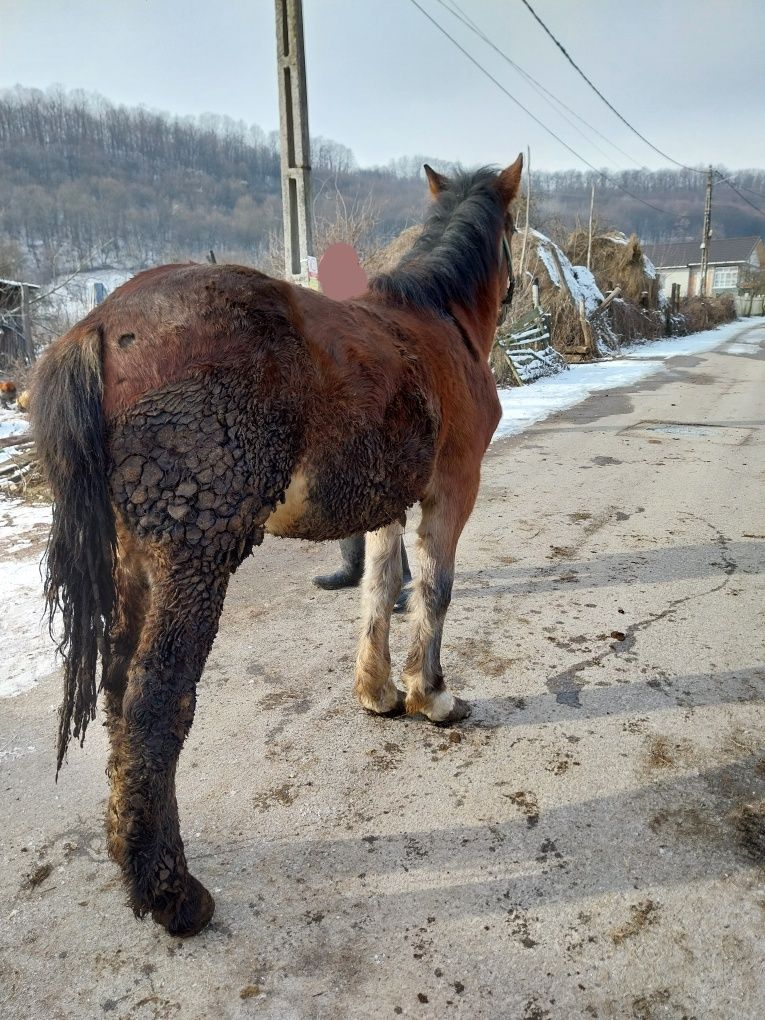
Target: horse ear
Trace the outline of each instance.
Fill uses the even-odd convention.
[[[518,193],[520,186],[523,164],[523,154],[521,153],[513,164],[501,171],[498,177],[498,187],[506,205],[509,206]]]
[[[434,170],[428,164],[424,164],[424,168],[428,183],[431,195],[435,198],[447,187],[449,182],[447,178]]]

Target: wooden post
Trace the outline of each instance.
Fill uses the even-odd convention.
[[[23,329],[25,347],[27,359],[30,364],[35,363],[35,355],[33,339],[31,314],[30,313],[29,289],[26,284],[21,284],[21,291],[22,331]]]
[[[524,236],[520,264],[519,275],[521,287],[524,288],[525,284],[525,260],[528,240],[529,220],[529,211],[531,196],[530,161],[530,147],[527,147],[526,173],[527,175],[525,219]]]
[[[534,277],[532,283],[532,298],[533,306],[536,310],[540,307],[540,300],[539,298],[540,286],[538,277]]]
[[[589,271],[591,268],[592,241],[593,235],[593,217],[594,203],[595,185],[593,181],[592,186],[589,218],[588,241],[587,259],[586,266]]]
[[[593,357],[597,355],[597,350],[595,345],[593,333],[590,324],[587,319],[585,310],[584,299],[580,297],[578,303],[578,309],[585,347],[589,355]]]

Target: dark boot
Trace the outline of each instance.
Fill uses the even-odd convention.
[[[323,589],[331,590],[357,586],[360,582],[364,571],[364,554],[365,542],[364,535],[360,534],[340,541],[340,550],[343,563],[340,569],[334,573],[327,575],[321,575],[313,578],[313,583]]]
[[[402,613],[407,611],[412,593],[412,576],[404,543],[403,536],[401,542],[401,549],[402,569],[403,573],[402,580],[402,588],[394,605],[393,612]]]

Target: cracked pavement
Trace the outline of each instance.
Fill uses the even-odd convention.
[[[336,563],[334,547],[268,540],[233,578],[218,638],[201,684],[196,719],[179,767],[178,796],[190,867],[217,896],[215,920],[201,936],[183,943],[128,913],[116,869],[106,858],[103,828],[106,750],[103,730],[94,726],[53,784],[57,677],[0,706],[3,824],[0,833],[0,1014],[10,1017],[238,1018],[445,1017],[568,1020],[575,1018],[761,1018],[765,1009],[765,669],[763,647],[765,329],[761,321],[744,331],[748,351],[674,358],[635,387],[600,394],[494,446],[486,458],[478,503],[459,547],[454,597],[443,637],[446,682],[475,705],[473,717],[460,727],[441,731],[418,719],[381,720],[365,715],[351,697],[359,593],[316,591],[309,578]],[[395,671],[403,666],[407,621],[394,618],[391,643]]]

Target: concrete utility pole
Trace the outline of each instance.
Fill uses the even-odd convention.
[[[314,255],[311,209],[311,174],[302,9],[302,0],[276,0],[277,61],[279,85],[281,168],[282,187],[286,278],[295,282],[308,283],[308,259]]]
[[[709,249],[711,234],[711,213],[713,178],[713,170],[710,164],[708,169],[706,191],[704,218],[703,235],[701,245],[701,274],[699,292],[700,296],[706,296],[706,280],[708,268],[709,256]]]

